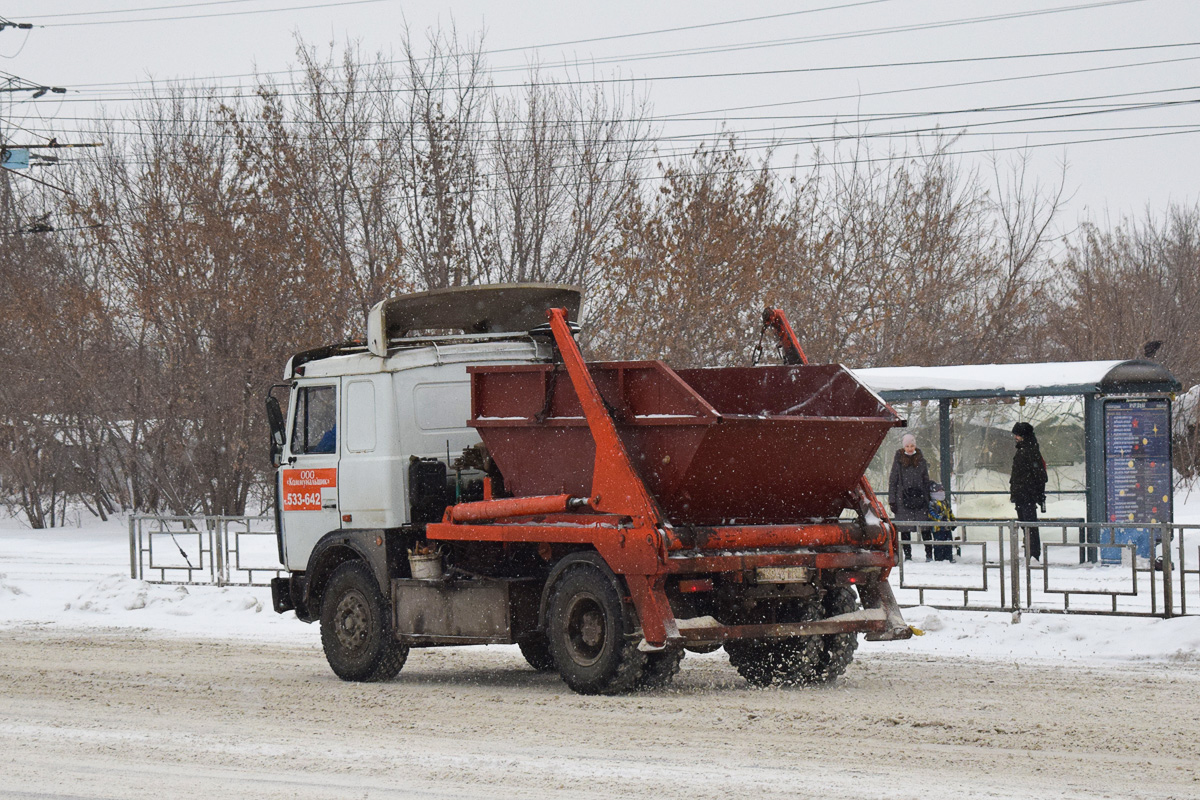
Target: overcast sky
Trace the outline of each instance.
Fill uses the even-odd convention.
[[[6,141],[19,144],[53,129],[61,140],[85,140],[86,121],[101,101],[110,116],[120,117],[127,98],[149,79],[237,82],[227,76],[284,70],[295,62],[295,37],[323,46],[359,41],[366,52],[397,53],[405,24],[420,38],[428,28],[455,24],[464,38],[481,37],[497,83],[514,82],[530,62],[539,61],[545,74],[563,73],[562,62],[590,77],[641,79],[636,88],[649,98],[666,150],[687,149],[725,124],[753,146],[772,138],[785,143],[782,159],[811,163],[812,140],[855,131],[870,134],[873,155],[916,148],[911,131],[965,131],[955,149],[1007,159],[1026,146],[1038,179],[1056,184],[1064,161],[1070,204],[1062,221],[1065,229],[1086,215],[1113,217],[1200,199],[1200,1],[1184,0],[804,0],[800,2],[490,2],[266,0],[40,0],[0,3],[0,16],[41,27],[0,30],[0,68],[33,83],[65,87],[69,93],[33,99],[20,92],[0,114]]]

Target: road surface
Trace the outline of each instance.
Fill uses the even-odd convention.
[[[334,678],[316,645],[258,644],[235,640],[194,641],[129,631],[0,630],[0,794],[5,800],[87,798],[526,798],[800,798],[1200,798],[1200,664],[1025,664],[918,658],[876,653],[862,655],[836,685],[817,689],[761,690],[749,688],[718,654],[687,658],[677,682],[665,691],[601,698],[573,695],[556,677],[530,671],[514,648],[415,650],[400,677],[386,684],[347,684]]]

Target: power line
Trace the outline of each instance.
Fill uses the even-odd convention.
[[[632,38],[703,29],[722,26],[777,19],[822,12],[883,3],[892,0],[861,0],[863,1],[797,11],[751,17],[708,23],[621,34],[594,37],[527,46],[520,46],[484,51],[484,55],[513,52],[523,52],[527,51]]]
[[[1050,72],[1043,72],[1014,76],[901,88],[778,102],[728,107],[692,112],[684,112],[662,115],[659,119],[664,121],[672,119],[686,119],[696,114],[708,114],[732,111],[739,111],[851,99],[858,99],[951,88],[958,88],[1071,75],[1194,61],[1200,60],[1200,56],[1188,56],[1178,58],[1154,60]]]
[[[1136,91],[1063,97],[1043,100],[970,107],[881,112],[872,114],[857,112],[847,121],[858,122],[889,121],[912,118],[995,113],[1040,108],[1050,110],[1070,110],[1086,108],[1123,108],[1130,105],[1152,108],[1158,104],[1140,103],[1126,104],[1082,105],[1089,101],[1110,100],[1200,90],[1200,84],[1182,86],[1149,88]],[[679,118],[674,116],[660,117],[652,115],[611,119],[607,122],[632,124],[647,123],[681,123],[780,120],[815,120],[804,124],[790,125],[785,127],[813,127],[847,120],[846,116],[834,114],[779,114],[775,115],[759,115]],[[109,120],[113,122],[140,124],[181,123],[189,120],[183,117],[163,116],[123,116]],[[538,122],[547,126],[573,128],[582,123],[579,119],[565,118],[543,118]],[[490,127],[498,124],[495,118],[479,118],[471,120],[460,120],[455,124]],[[281,125],[311,127],[317,124],[310,120],[283,119]],[[92,118],[79,116],[61,116],[56,118],[78,122]],[[373,128],[379,123],[371,122],[364,127]],[[519,119],[512,124],[520,125],[524,122]]]
[[[545,80],[547,86],[623,84],[646,82],[787,75],[932,66],[944,66],[1005,61],[1200,47],[1200,41],[1148,45],[964,57],[803,67],[766,70],[747,70],[727,72],[678,74],[643,78],[624,77],[598,78],[583,80]],[[142,96],[116,96],[97,93],[82,97],[67,98],[69,102],[127,101],[142,100]],[[255,88],[242,85],[209,87],[199,84],[196,91],[210,89],[214,91],[230,89],[240,92],[255,93]],[[509,84],[492,83],[478,88],[506,89],[527,87],[529,83]],[[115,86],[124,87],[146,85],[135,83],[84,84],[76,89],[85,89],[90,86]],[[278,92],[281,97],[305,96],[304,92]],[[179,99],[209,99],[207,94],[184,96]],[[303,81],[275,85],[289,87],[304,86]],[[1080,71],[1113,69],[1123,67],[1101,66]],[[1159,62],[1137,62],[1129,66],[1142,66]],[[449,90],[459,90],[467,87],[459,85],[445,87]],[[171,82],[150,82],[151,87]],[[1012,79],[988,79],[996,82]],[[414,91],[401,88],[390,91]],[[244,97],[248,95],[240,94],[231,97]]]
[[[243,16],[282,12],[379,3],[384,2],[391,2],[395,0],[340,0],[336,2],[326,2],[304,5],[275,8],[188,15],[155,17],[128,19],[49,23],[40,27],[68,27],[170,21]]]
[[[706,73],[691,75],[656,76],[620,79],[622,82],[764,75],[791,74],[917,66],[945,65],[1034,58],[1086,55],[1200,46],[1200,42],[1192,41],[1149,45],[1098,48],[943,59],[920,60],[799,68],[780,70],[743,71],[724,73]],[[244,78],[261,78],[303,72],[303,68],[292,68],[286,70],[213,76],[213,80]],[[97,87],[134,87],[157,83],[156,81],[123,81],[85,84],[76,84],[75,88],[82,90]],[[402,62],[394,59],[375,62],[371,64],[355,63],[355,67],[379,65],[393,65]],[[528,68],[523,66],[491,68],[488,73]],[[509,48],[510,50],[543,48],[551,45],[535,45],[527,48]],[[1110,0],[1110,2],[1142,2],[1145,0]],[[606,79],[596,79],[580,83],[603,83]],[[503,51],[480,51],[481,55]],[[282,83],[283,86],[293,86],[297,83]],[[1024,13],[1049,13],[1048,11]]]
[[[123,14],[163,10],[177,10],[187,8],[207,7],[240,4],[251,2],[264,2],[264,0],[208,0],[204,2],[197,2],[122,9],[110,9],[94,11],[68,12],[35,15],[33,19],[50,19]]]
[[[753,22],[888,2],[894,0],[858,0],[860,1],[812,9],[692,25],[574,40],[552,43],[521,46],[479,51],[479,55],[488,55],[512,52],[521,52],[575,44],[631,38]],[[302,67],[258,73],[238,73],[215,77],[219,79],[269,76],[303,72]],[[48,18],[54,16],[73,16],[124,13],[119,11],[96,11],[44,16],[38,18]],[[226,2],[254,2],[258,0],[219,0],[215,2],[186,4],[192,6],[216,5]],[[85,86],[141,85],[140,82],[116,82],[89,84],[81,84]],[[394,59],[385,63],[399,63]],[[174,6],[163,6],[158,8],[170,8]],[[182,5],[173,7],[186,7]]]
[[[785,39],[754,42],[642,54],[619,55],[589,60],[590,64],[626,63],[654,59],[736,52],[763,48],[839,41],[900,33],[907,33],[991,22],[1004,21],[1144,2],[1146,0],[1101,0],[1103,1],[1053,8],[956,19],[936,22],[886,27]],[[541,65],[547,67],[572,66],[577,62],[566,61]],[[497,68],[495,72],[507,72],[519,67]]]

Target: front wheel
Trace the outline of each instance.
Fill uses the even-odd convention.
[[[541,634],[536,634],[518,642],[518,648],[529,665],[539,672],[551,672],[555,670],[556,666],[553,655],[550,651],[549,644],[545,635]]]
[[[567,569],[555,585],[547,613],[547,634],[550,651],[563,679],[571,689],[582,694],[614,694],[635,688],[642,676],[646,657],[627,636],[633,629],[632,620],[611,578],[598,567],[588,564],[580,564]]]
[[[320,629],[323,648],[328,662],[337,676],[348,681],[388,681],[399,673],[408,655],[408,647],[393,639],[391,620],[386,602],[368,566],[360,561],[347,561],[336,567],[322,596]]]

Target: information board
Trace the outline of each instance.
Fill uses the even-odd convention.
[[[1152,552],[1150,531],[1129,523],[1172,522],[1171,452],[1169,404],[1166,399],[1109,400],[1104,403],[1106,483],[1106,517],[1109,522],[1127,524],[1113,531],[1116,542],[1136,542],[1138,555],[1149,558]],[[1101,551],[1101,559],[1107,563],[1119,562],[1121,550],[1114,548],[1106,548]]]

